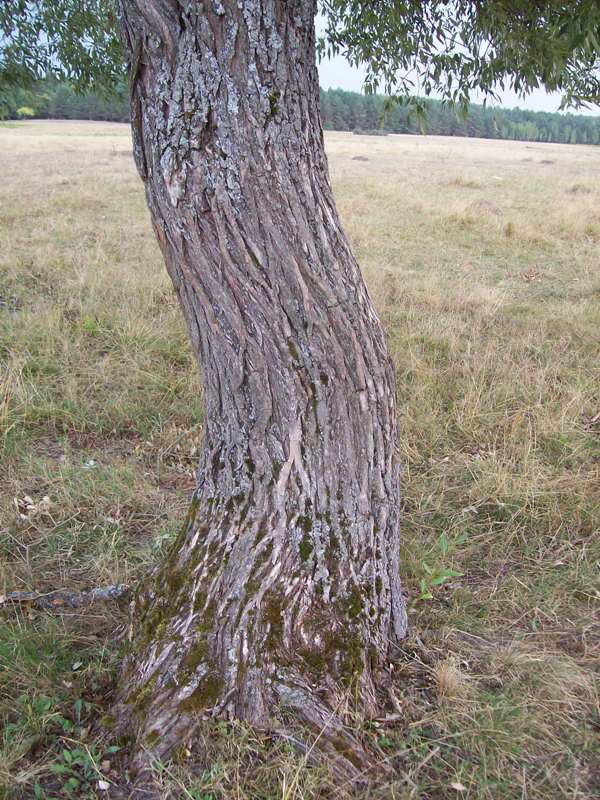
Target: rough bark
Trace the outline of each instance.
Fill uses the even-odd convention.
[[[399,486],[394,377],[382,329],[338,218],[330,186],[319,115],[314,33],[315,0],[213,0],[204,3],[169,0],[121,0],[123,27],[131,62],[134,152],[158,240],[182,306],[203,377],[206,420],[197,484],[187,520],[168,558],[143,585],[133,606],[132,653],[126,662],[121,703],[140,746],[164,756],[206,715],[240,719],[267,727],[290,712],[317,727],[328,721],[341,685],[353,685],[367,710],[375,704],[375,682],[392,643],[405,636],[406,616],[399,581]]]

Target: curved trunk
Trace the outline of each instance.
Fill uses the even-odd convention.
[[[314,49],[315,0],[213,0],[202,3],[171,0],[122,0],[123,25],[131,60],[134,151],[158,240],[182,306],[203,376],[206,422],[198,480],[187,521],[168,558],[141,588],[134,607],[132,655],[127,660],[121,699],[143,747],[164,754],[207,713],[269,726],[286,705],[313,725],[320,725],[341,684],[353,682],[366,706],[374,702],[374,677],[390,646],[405,634],[406,616],[399,583],[398,530],[399,501],[394,376],[381,327],[339,221],[330,187],[318,107],[318,82]]]

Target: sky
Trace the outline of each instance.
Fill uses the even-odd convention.
[[[319,65],[320,82],[323,89],[338,88],[351,91],[361,92],[364,78],[364,70],[350,66],[341,55],[330,60],[323,60]],[[559,93],[548,93],[543,90],[534,90],[528,97],[524,99],[509,91],[499,92],[502,101],[497,104],[493,104],[488,100],[488,105],[498,105],[507,108],[517,107],[534,111],[558,111],[561,97]],[[581,109],[573,109],[571,113],[600,115],[600,107],[589,110]],[[474,95],[472,99],[474,103],[483,99]]]

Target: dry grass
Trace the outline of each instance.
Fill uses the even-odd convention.
[[[333,182],[343,218],[387,329],[398,374],[404,468],[403,570],[412,605],[412,634],[394,668],[397,676],[396,715],[376,723],[347,713],[360,733],[397,771],[398,779],[368,793],[380,798],[593,798],[600,790],[598,715],[600,507],[600,161],[593,147],[396,136],[372,138],[330,133],[327,143]],[[26,123],[0,127],[0,360],[1,531],[0,589],[41,589],[133,580],[161,551],[180,521],[193,480],[196,443],[202,420],[200,388],[179,312],[153,240],[125,126],[99,123]],[[125,615],[95,609],[69,616],[7,611],[0,622],[0,796],[33,797],[35,782],[46,785],[50,764],[65,765],[61,750],[82,751],[73,797],[100,797],[93,762],[110,782],[120,780],[117,760],[99,751],[88,728],[106,706],[119,654],[111,634]],[[184,751],[174,764],[156,768],[162,798],[220,799],[350,797],[351,790],[286,747],[237,726],[220,725],[207,732],[201,770]],[[46,796],[66,797],[64,772]]]

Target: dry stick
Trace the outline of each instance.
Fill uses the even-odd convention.
[[[118,600],[128,595],[130,591],[130,586],[123,584],[118,584],[105,587],[97,587],[86,591],[76,592],[65,590],[56,590],[45,593],[11,591],[6,595],[0,595],[0,608],[10,603],[21,604],[30,604],[38,608],[46,610],[78,607],[92,604],[97,601]]]

